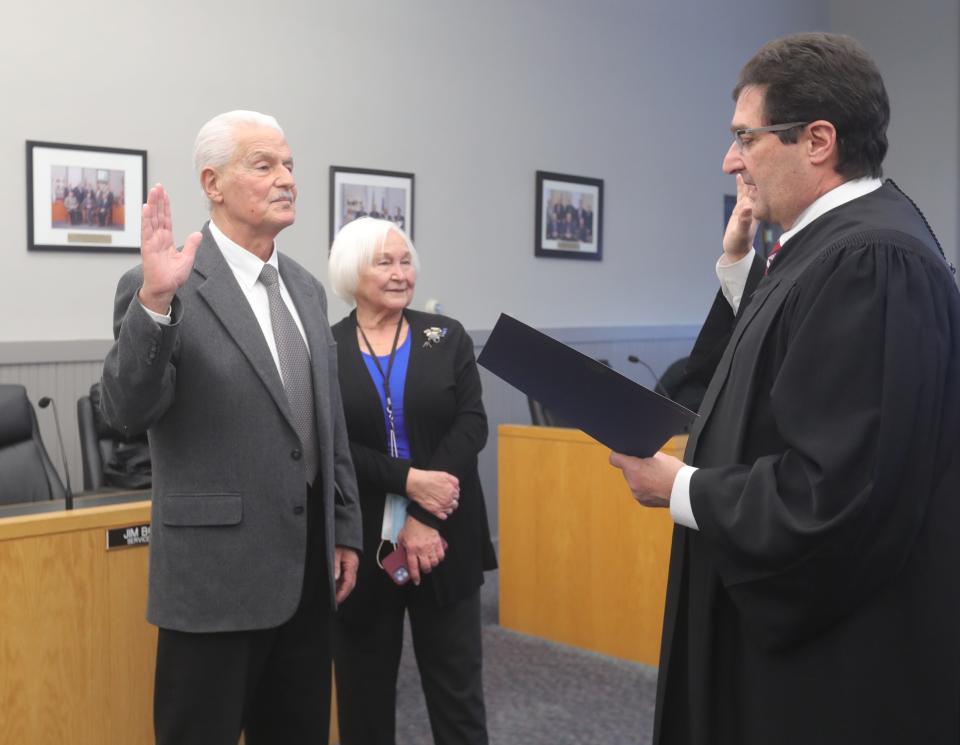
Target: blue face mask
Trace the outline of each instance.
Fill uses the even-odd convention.
[[[390,542],[396,545],[398,535],[405,522],[407,514],[407,506],[410,502],[407,498],[400,495],[388,493],[386,497],[381,533],[381,538]]]

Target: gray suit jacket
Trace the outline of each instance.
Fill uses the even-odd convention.
[[[293,616],[301,595],[306,549],[306,474],[282,382],[258,322],[232,272],[205,225],[193,271],[174,299],[171,326],[155,324],[135,297],[142,284],[141,266],[121,277],[116,296],[114,331],[116,340],[104,363],[101,409],[107,421],[128,435],[148,430],[154,467],[148,620],[161,627],[192,632],[233,631],[275,627]],[[301,317],[311,354],[319,443],[327,557],[333,606],[334,545],[362,549],[361,520],[338,383],[336,346],[327,321],[325,292],[319,282],[296,262],[280,254],[279,271]]]

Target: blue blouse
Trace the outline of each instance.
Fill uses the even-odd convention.
[[[394,421],[396,433],[398,456],[405,459],[410,459],[409,440],[405,429],[404,410],[403,404],[405,381],[408,367],[411,344],[410,338],[412,334],[408,331],[407,339],[397,348],[392,369],[390,373],[389,382],[393,406]],[[361,348],[364,362],[377,390],[383,411],[385,430],[387,434],[387,450],[389,454],[389,440],[390,426],[386,411],[386,397],[383,385],[383,378],[374,361],[372,356]],[[381,368],[386,373],[390,355],[378,356]]]

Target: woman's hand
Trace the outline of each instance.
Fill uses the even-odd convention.
[[[445,555],[444,542],[438,531],[408,516],[398,536],[398,543],[403,546],[407,554],[408,569],[412,580],[415,585],[420,585],[421,573],[427,574],[442,561]]]
[[[406,491],[407,496],[415,501],[426,510],[440,519],[445,520],[459,505],[459,480],[451,474],[441,471],[432,471],[410,468],[407,476]]]

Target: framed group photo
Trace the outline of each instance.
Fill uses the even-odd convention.
[[[536,174],[536,211],[535,256],[601,261],[602,257],[602,231],[603,181],[598,179],[539,171]]]
[[[341,227],[355,219],[366,216],[388,220],[394,223],[413,240],[414,182],[414,174],[401,172],[331,166],[330,171],[330,238],[331,244]]]
[[[146,151],[116,148],[26,141],[28,250],[137,253],[140,247],[140,223],[141,205],[146,201]]]

